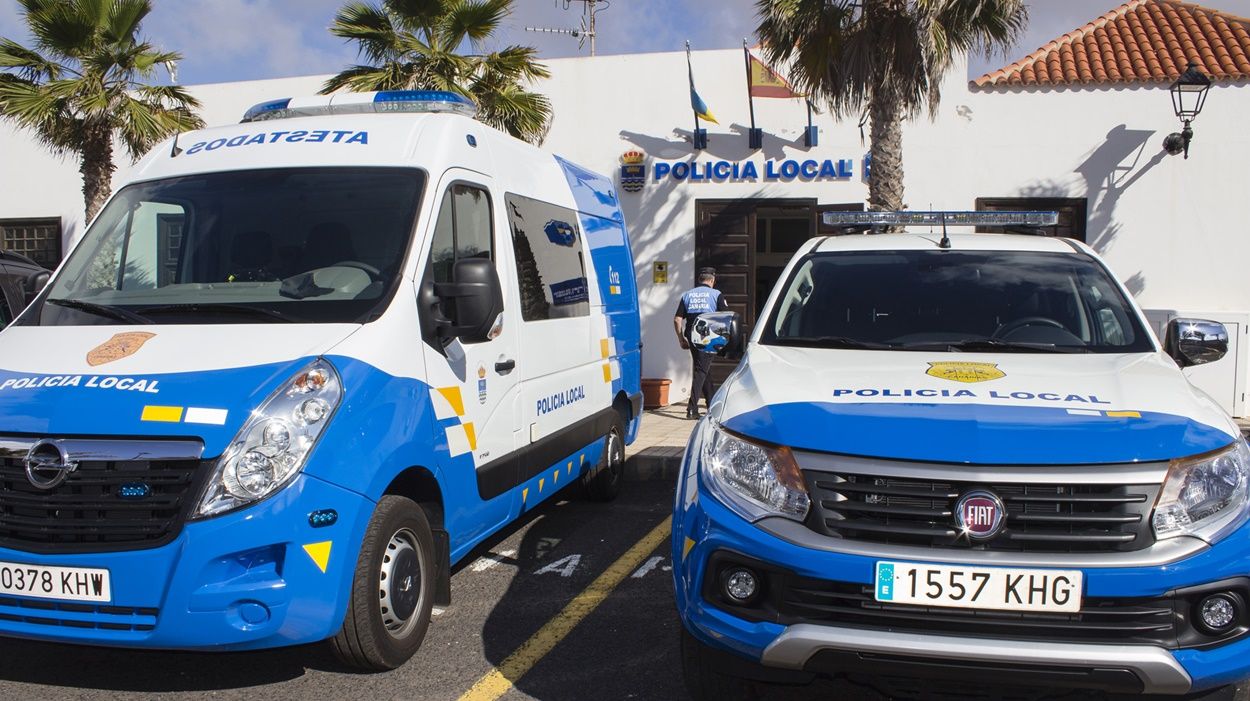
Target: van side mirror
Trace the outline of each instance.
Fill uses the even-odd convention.
[[[742,353],[743,339],[739,314],[735,312],[710,312],[698,316],[691,328],[691,343],[700,350],[731,359],[741,358]]]
[[[447,319],[438,324],[438,336],[446,341],[456,337],[467,344],[487,341],[498,317],[503,311],[503,298],[501,284],[493,262],[483,258],[466,258],[456,262],[453,268],[453,282],[434,284],[434,294],[442,301],[453,302],[442,306]]]
[[[1228,334],[1226,328],[1220,323],[1206,320],[1177,318],[1172,320],[1167,324],[1164,343],[1164,351],[1176,361],[1180,367],[1188,367],[1218,361],[1228,352]]]

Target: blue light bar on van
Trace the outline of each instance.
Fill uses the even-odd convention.
[[[301,98],[291,98],[267,101],[254,106],[245,113],[242,123],[305,116],[371,113],[453,113],[473,118],[477,112],[476,104],[464,96],[448,91],[416,90],[397,90],[365,93],[342,93]]]
[[[1052,226],[1058,224],[1058,213],[1053,211],[903,211],[849,211],[827,212],[822,214],[823,225],[835,227],[924,225],[929,226],[992,226],[1006,227],[1013,226],[1027,226],[1031,227]]]

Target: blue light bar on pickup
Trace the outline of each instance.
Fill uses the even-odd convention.
[[[458,114],[472,118],[478,113],[476,104],[464,96],[448,91],[413,90],[397,90],[365,93],[342,93],[301,98],[291,98],[267,101],[254,106],[247,111],[242,119],[243,123],[305,116],[372,113],[436,113],[445,112]]]
[[[996,226],[1000,227],[1023,226],[1033,227],[1052,226],[1058,224],[1058,213],[1053,211],[904,211],[848,211],[826,212],[822,214],[822,224],[834,227],[923,225],[928,226]]]

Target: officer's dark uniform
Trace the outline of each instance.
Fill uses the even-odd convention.
[[[728,311],[728,305],[720,291],[706,284],[702,284],[684,293],[680,300],[674,317],[684,319],[684,337],[689,344],[691,331],[695,319],[701,314],[719,311]],[[710,371],[713,358],[713,354],[702,352],[691,344],[690,349],[693,368],[693,378],[687,412],[688,417],[698,416],[698,401],[701,395],[709,405],[714,391]],[[711,268],[699,269],[699,276],[715,275],[715,270]]]

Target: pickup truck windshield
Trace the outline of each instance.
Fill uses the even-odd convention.
[[[1153,352],[1154,347],[1133,309],[1104,267],[1085,254],[1013,251],[898,250],[811,254],[797,265],[767,320],[760,340],[766,344],[835,348],[964,352],[1101,353]]]
[[[354,168],[307,168],[215,173],[144,182],[125,187],[103,210],[52,285],[18,323],[32,325],[282,323],[364,323],[378,316],[393,294],[414,225],[415,212],[423,184],[423,172],[412,169]]]

